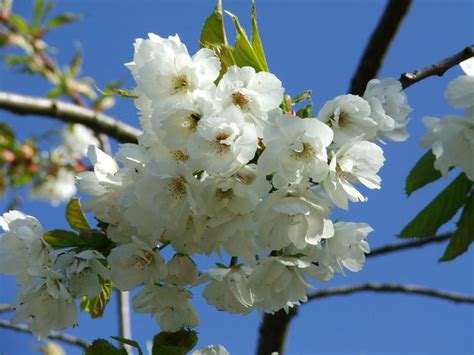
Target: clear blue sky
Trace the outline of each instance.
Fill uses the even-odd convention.
[[[419,296],[369,294],[359,294],[316,301],[302,307],[289,333],[288,354],[423,354],[473,354],[474,308]],[[315,107],[320,107],[326,100],[345,93],[365,44],[383,9],[385,1],[331,1],[257,0],[260,26],[270,68],[283,82],[288,93],[296,94],[305,89],[313,89]],[[46,39],[58,49],[61,64],[71,58],[76,43],[81,43],[85,57],[84,72],[97,80],[99,88],[114,79],[126,79],[128,88],[134,84],[123,64],[132,59],[134,39],[154,32],[162,36],[178,33],[191,52],[197,50],[200,27],[214,6],[214,1],[190,1],[59,0],[58,11],[70,11],[84,14],[84,20],[55,31]],[[381,191],[366,191],[370,201],[364,204],[352,204],[349,213],[335,213],[346,221],[367,221],[376,231],[370,235],[370,245],[374,247],[397,241],[396,234],[448,181],[443,179],[416,193],[408,199],[403,192],[404,180],[410,169],[424,152],[418,146],[425,129],[420,119],[425,115],[439,116],[453,112],[444,99],[443,93],[448,82],[462,72],[456,67],[442,78],[431,78],[408,89],[409,102],[414,109],[409,126],[410,140],[400,144],[390,143],[385,146],[386,163],[381,173],[383,184]],[[473,43],[473,2],[469,0],[415,1],[388,55],[380,75],[398,77],[401,72],[416,69],[448,56]],[[319,288],[372,281],[411,283],[465,293],[473,294],[473,251],[450,263],[437,263],[444,246],[433,246],[369,260],[362,272],[339,277]],[[200,346],[221,343],[233,354],[249,354],[255,351],[259,319],[255,312],[247,316],[231,316],[209,307],[196,292],[195,302],[201,317]],[[101,320],[91,321],[86,314],[81,315],[78,327],[69,331],[73,334],[90,339],[117,334],[114,300]],[[0,90],[8,90],[24,94],[44,95],[49,86],[40,79],[19,75],[0,68]],[[27,202],[22,209],[27,213],[38,217],[47,229],[66,227],[63,220],[64,206],[53,208],[42,202]],[[0,354],[30,354],[35,341],[31,336],[0,329]],[[44,131],[58,123],[42,118],[12,116],[0,110],[0,121],[12,122],[21,137]],[[133,337],[143,344],[157,332],[156,322],[148,316],[133,315]],[[136,111],[131,101],[122,99],[109,113],[137,126]],[[247,26],[251,1],[227,0],[224,6],[237,14]],[[0,276],[0,303],[13,302],[16,288],[10,278]],[[31,0],[17,0],[16,12],[30,14]],[[77,349],[68,347],[68,353],[77,354]],[[451,230],[452,223],[441,230]]]

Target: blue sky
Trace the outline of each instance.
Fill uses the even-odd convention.
[[[473,354],[474,314],[472,306],[454,304],[418,296],[370,294],[365,293],[316,301],[302,307],[290,330],[287,354]],[[315,112],[327,100],[346,92],[364,46],[383,9],[385,1],[257,0],[260,28],[270,68],[282,81],[288,93],[294,95],[306,89],[313,89]],[[190,1],[60,0],[56,11],[67,11],[84,14],[82,21],[55,31],[47,37],[48,42],[57,48],[60,63],[67,63],[78,44],[82,47],[85,55],[84,73],[96,79],[98,86],[103,87],[110,80],[125,79],[127,88],[134,85],[123,63],[132,60],[134,39],[152,32],[165,36],[178,33],[191,52],[198,50],[199,32],[203,22],[215,5],[214,1]],[[349,212],[334,214],[344,220],[369,223],[375,230],[370,236],[370,245],[374,247],[398,241],[395,234],[450,181],[443,179],[407,198],[404,193],[404,181],[410,169],[423,153],[418,143],[425,130],[421,120],[424,115],[441,116],[456,111],[448,106],[443,96],[447,83],[462,72],[455,67],[442,78],[430,78],[407,89],[408,100],[414,109],[409,126],[411,137],[404,143],[389,143],[384,146],[386,163],[381,172],[383,183],[380,191],[365,191],[370,200],[364,204],[352,204]],[[473,22],[474,4],[471,0],[416,1],[388,54],[379,77],[398,77],[402,72],[416,69],[448,56],[473,43],[474,31]],[[444,249],[443,244],[370,259],[361,272],[338,277],[318,288],[372,281],[410,283],[465,293],[473,294],[473,251],[449,263],[437,263]],[[247,316],[232,316],[209,307],[196,291],[195,303],[201,316],[200,345],[222,343],[233,355],[254,353],[260,317],[255,312]],[[90,339],[117,334],[115,304],[112,300],[104,317],[92,322],[86,314],[81,315],[78,327],[69,331],[73,334]],[[31,95],[44,95],[50,86],[37,77],[21,76],[0,67],[0,89]],[[0,111],[0,121],[10,122],[22,138],[58,126],[58,122],[34,117],[16,117]],[[28,202],[21,208],[25,212],[38,217],[46,229],[66,227],[63,220],[64,206],[53,208],[43,202]],[[32,336],[0,329],[0,354],[30,354],[36,343]],[[143,344],[159,330],[149,316],[133,314],[133,337]],[[131,101],[120,98],[118,104],[108,113],[133,125],[138,126],[136,111]],[[245,25],[249,25],[250,1],[224,0],[225,7],[238,15]],[[0,303],[13,302],[16,288],[12,279],[0,276]],[[31,12],[31,0],[16,0],[16,11],[25,15]],[[76,349],[67,347],[69,354],[78,354]],[[447,231],[453,228],[452,222],[441,229]]]

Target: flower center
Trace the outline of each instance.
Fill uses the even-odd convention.
[[[221,189],[217,189],[216,191],[216,195],[217,199],[221,202],[223,201],[227,201],[233,198],[234,194],[232,189],[223,190]]]
[[[176,177],[171,179],[169,186],[169,190],[171,194],[175,199],[179,199],[185,195],[186,194],[185,179],[181,177]]]
[[[250,96],[246,95],[239,91],[237,91],[232,94],[232,103],[237,106],[238,106],[242,109],[246,109],[248,108],[248,104],[251,100]]]
[[[177,161],[187,161],[189,159],[189,155],[184,152],[181,150],[176,150],[172,152],[173,159]]]
[[[183,74],[181,74],[174,78],[173,83],[174,93],[182,93],[187,91],[189,87],[189,84],[187,76]]]
[[[188,116],[185,119],[182,125],[183,127],[191,131],[191,132],[195,132],[197,128],[198,121],[201,119],[201,115],[200,115],[197,113],[193,113]]]
[[[295,159],[306,159],[314,157],[316,153],[314,148],[310,143],[302,142],[297,142],[292,145],[291,150],[292,148],[291,156]]]

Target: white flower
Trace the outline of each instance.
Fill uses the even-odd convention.
[[[309,187],[304,185],[295,185],[271,193],[267,198],[263,200],[256,210],[255,217],[259,227],[261,242],[272,250],[278,250],[291,244],[295,245],[297,249],[302,249],[308,244],[316,245],[323,239],[332,237],[333,233],[332,222],[327,218],[331,211],[329,204],[324,200],[313,193]]]
[[[368,140],[375,137],[377,129],[377,123],[374,119],[370,117],[371,113],[371,109],[369,103],[359,96],[349,94],[338,96],[332,100],[326,102],[319,112],[317,118],[331,126],[334,132],[334,143],[338,146],[342,146],[348,140],[361,136]]]
[[[213,82],[217,79],[220,71],[220,62],[213,51],[205,48],[201,49],[191,58],[185,46],[177,35],[164,39],[154,34],[149,34],[149,40],[137,39],[135,43],[135,50],[134,61],[126,65],[131,71],[138,85],[139,90],[143,92],[148,98],[157,102],[162,102],[166,100],[180,100],[184,97],[191,95],[194,90],[206,90],[214,86]]]
[[[428,129],[427,133],[422,140],[423,147],[431,146],[436,159],[434,164],[435,168],[441,172],[443,176],[446,176],[450,167],[456,166],[465,172],[469,179],[474,181],[474,116],[468,116],[464,117],[460,116],[450,115],[440,119],[432,117],[425,117],[424,122]]]
[[[162,285],[150,285],[144,288],[141,292],[134,297],[133,304],[135,311],[139,313],[148,313],[153,314],[162,331],[176,332],[183,327],[196,327],[199,323],[199,319],[194,306],[190,303],[191,293],[182,287],[168,284]]]
[[[223,268],[221,267],[208,270],[204,278],[210,281],[203,291],[203,296],[210,305],[214,305],[218,310],[227,311],[233,313],[247,314],[253,309],[253,296],[248,286],[248,277],[249,271],[243,267],[239,267]]]
[[[209,345],[209,346],[198,349],[193,352],[192,355],[230,355],[230,353],[226,350],[224,346],[220,345]]]
[[[210,174],[221,174],[227,176],[233,174],[236,170],[249,162],[254,156],[257,149],[257,136],[255,126],[246,122],[242,114],[236,109],[231,107],[224,111],[217,117],[208,116],[203,118],[198,122],[197,129],[197,134],[193,135],[189,141],[188,148],[188,152],[191,158],[191,164],[198,169],[204,169]]]
[[[144,242],[135,237],[132,237],[132,243],[125,244],[112,249],[107,259],[111,269],[111,279],[118,289],[122,291],[130,290],[142,283],[153,282],[159,282],[166,277],[167,273],[163,258],[158,250],[154,250]]]
[[[87,154],[88,149],[89,145],[99,146],[100,144],[93,131],[82,125],[78,124],[73,124],[67,126],[61,133],[62,140],[61,142],[66,152],[71,159],[79,159]]]
[[[48,175],[44,181],[42,181],[31,189],[29,193],[30,197],[33,198],[49,201],[54,206],[58,206],[60,203],[68,201],[76,193],[75,178],[75,173],[72,171],[64,168],[60,168],[54,175]]]
[[[263,174],[269,174],[276,173],[273,179],[273,183],[277,188],[285,186],[289,183],[299,183],[305,178],[310,178],[317,182],[322,181],[326,176],[328,171],[326,147],[330,145],[333,139],[333,132],[327,125],[315,119],[310,118],[302,119],[294,116],[279,114],[274,120],[274,125],[268,126],[264,132],[264,139],[265,149],[258,161],[259,168]]]
[[[334,225],[334,236],[326,241],[323,246],[331,261],[331,266],[335,272],[343,272],[343,266],[351,271],[356,272],[361,270],[365,262],[365,254],[369,254],[370,250],[369,245],[366,239],[369,233],[374,230],[367,224],[363,223],[336,222]]]
[[[199,276],[198,271],[196,265],[192,259],[188,255],[175,254],[172,258],[167,264],[167,272],[166,283],[173,283],[180,286],[191,285],[197,282]]]
[[[361,183],[371,189],[379,189],[381,180],[377,173],[382,166],[384,161],[383,150],[375,144],[367,141],[360,141],[352,140],[343,145],[338,151],[333,154],[329,167],[330,171],[323,183],[324,190],[337,206],[348,210],[348,200],[355,202],[368,200],[352,185],[356,183]]]
[[[15,307],[15,313],[12,319],[12,323],[16,324],[24,321],[28,322],[28,328],[37,339],[44,338],[53,330],[61,330],[74,325],[77,319],[77,308],[71,295],[62,282],[60,274],[51,271],[48,277],[44,278],[38,283],[22,290],[19,295]]]
[[[304,269],[309,267],[310,263],[296,258],[288,257],[271,257],[257,261],[248,281],[249,286],[255,297],[255,305],[266,312],[273,313],[283,308],[288,312],[288,308],[307,301],[306,290],[309,285],[304,279]]]
[[[371,108],[371,112],[370,117],[376,121],[379,134],[395,141],[403,141],[407,139],[409,135],[405,128],[408,122],[408,115],[412,110],[407,101],[407,97],[403,90],[401,83],[393,78],[386,78],[382,79],[373,79],[368,82],[365,92],[363,96],[368,102]]]
[[[216,98],[220,105],[225,109],[230,106],[236,107],[242,111],[247,119],[256,125],[259,137],[261,137],[264,125],[267,120],[267,113],[272,110],[278,108],[283,99],[283,94],[284,90],[280,80],[274,75],[263,71],[258,73],[251,67],[243,67],[231,66],[219,82],[216,93]]]
[[[101,280],[108,280],[110,276],[109,270],[102,264],[101,260],[105,260],[105,256],[94,250],[86,250],[77,254],[72,252],[59,255],[56,261],[56,265],[63,271],[67,278],[67,285],[72,295],[76,298],[86,296],[91,299],[99,295],[101,291]]]
[[[471,58],[459,64],[462,68],[466,75],[460,76],[455,79],[449,83],[447,88],[445,92],[445,95],[451,105],[456,108],[470,109],[470,108],[474,107],[474,58]]]
[[[41,224],[36,218],[26,215],[19,211],[11,211],[4,214],[0,219],[0,224],[5,232],[0,238],[0,272],[9,275],[16,276],[19,284],[23,286],[31,284],[35,276],[41,275],[45,267],[49,266],[51,259],[51,249],[43,239],[43,230]]]

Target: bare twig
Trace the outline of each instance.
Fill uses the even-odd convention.
[[[468,46],[461,51],[437,63],[428,66],[413,72],[409,72],[402,74],[399,80],[402,84],[403,88],[406,88],[428,77],[433,76],[443,76],[446,71],[456,65],[469,58],[474,57],[474,45],[470,45],[472,46]]]
[[[14,309],[13,305],[9,304],[1,304],[0,307],[0,313],[6,312],[14,310]]]
[[[276,351],[282,354],[284,350],[284,346],[286,341],[286,336],[292,318],[296,315],[297,307],[294,307],[289,314],[282,310],[273,314],[265,314],[260,329],[260,337],[259,337],[257,353],[260,354],[269,354]],[[419,248],[429,244],[439,243],[446,241],[451,237],[451,233],[447,233],[435,237],[400,243],[391,244],[372,250],[370,254],[367,255],[367,258],[396,252],[414,248]],[[267,336],[272,333],[271,337]]]
[[[102,133],[114,138],[123,143],[128,142],[136,143],[138,135],[142,133],[140,130],[119,121],[111,117],[77,105],[58,100],[54,100],[21,95],[0,91],[0,109],[6,110],[16,114],[25,115],[35,115],[51,117],[65,122],[82,124],[99,133]]]
[[[389,244],[385,246],[374,249],[369,253],[371,254],[366,255],[367,258],[382,255],[407,249],[417,248],[422,247],[428,244],[441,243],[446,241],[450,239],[453,233],[446,233],[438,236],[435,236],[431,238],[425,238],[407,242],[399,243]]]
[[[403,20],[409,9],[412,2],[411,0],[389,0],[384,12],[371,36],[355,73],[351,82],[351,86],[349,92],[356,95],[363,95],[368,81],[376,76],[383,62],[385,56]]]
[[[360,292],[394,293],[400,293],[422,295],[440,299],[457,303],[463,303],[474,304],[474,297],[466,295],[428,288],[416,285],[392,284],[370,283],[365,284],[331,288],[314,292],[308,295],[308,301],[316,299],[326,298],[331,296],[344,295]]]
[[[88,347],[89,343],[87,340],[80,338],[74,336],[66,333],[55,332],[51,332],[48,338],[50,339],[59,341],[83,348],[84,349]],[[26,325],[20,324],[15,325],[8,321],[0,319],[0,328],[10,329],[15,331],[27,333],[32,333],[28,329]]]
[[[119,327],[119,336],[128,339],[132,339],[130,311],[129,291],[122,292],[117,289],[118,303]],[[133,354],[132,348],[129,345],[125,344],[124,347],[129,354]]]

